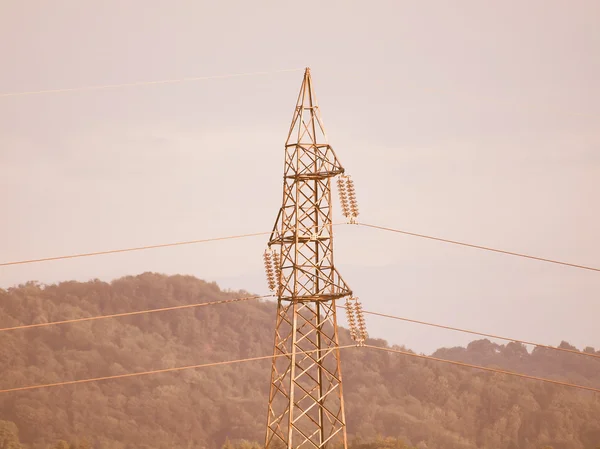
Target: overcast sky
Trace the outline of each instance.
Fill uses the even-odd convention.
[[[356,181],[361,221],[600,267],[600,80],[600,3],[596,1],[390,1],[218,2],[138,0],[90,2],[0,1],[0,93],[64,88],[310,67],[329,140],[347,171]],[[0,97],[0,262],[73,253],[270,230],[280,206],[284,143],[303,74],[295,72],[91,91]],[[367,309],[555,344],[564,339],[580,347],[590,345],[600,349],[600,274],[468,249],[370,229],[347,226],[336,228],[335,251],[339,270]],[[149,271],[192,274],[228,287],[268,293],[261,264],[266,237],[126,254],[0,268],[0,287],[8,287],[31,279],[50,284],[63,280],[109,279]],[[464,335],[367,317],[371,334],[425,352],[470,341]]]

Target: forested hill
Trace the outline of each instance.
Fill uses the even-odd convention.
[[[547,446],[556,449],[595,449],[600,446],[600,395],[591,393],[362,348],[342,351],[348,429],[355,448],[365,449],[415,447],[433,449],[537,449]],[[105,449],[143,448],[178,449],[231,447],[237,440],[263,441],[270,362],[263,361],[20,392],[0,393],[0,449],[70,447],[62,441],[79,442],[71,447]],[[31,329],[0,332],[0,389],[141,371],[270,354],[272,350],[275,309],[273,301],[252,301]],[[44,287],[33,283],[0,291],[0,328],[21,325],[239,297],[247,292],[223,292],[215,285],[187,276],[166,276],[148,273],[113,281],[69,282]],[[464,348],[440,349],[436,355],[600,387],[600,360],[565,353],[537,350],[530,354],[517,344],[501,346],[482,339]],[[348,332],[341,331],[342,344],[349,343]],[[373,340],[369,343],[384,346],[385,341]]]

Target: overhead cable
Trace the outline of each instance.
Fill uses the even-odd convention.
[[[42,323],[14,326],[12,327],[0,328],[0,332],[36,328],[58,325],[75,323],[89,321],[138,315],[152,313],[195,308],[214,305],[233,303],[271,297],[274,295],[264,295],[260,296],[254,296],[207,302],[174,306],[136,311],[88,317]]]
[[[202,368],[235,364],[254,361],[266,360],[293,355],[290,353],[280,353],[234,360],[215,362],[178,367],[131,373],[76,380],[34,385],[5,389],[0,389],[0,393],[5,393],[30,390],[70,385],[108,380],[112,380],[147,375]],[[344,346],[336,346],[328,349],[335,350],[357,347],[354,345],[348,345]],[[304,353],[323,352],[323,349],[308,350]]]
[[[56,325],[68,324],[112,318],[117,318],[152,313],[203,307],[213,305],[227,304],[274,297],[276,295],[270,294],[269,295],[253,296],[207,302],[189,304],[159,308],[112,314],[78,318],[74,319],[22,325],[0,328],[0,332],[44,327]],[[481,336],[533,346],[600,359],[600,355],[580,351],[566,348],[557,347],[525,340],[516,339],[493,334],[480,332],[423,321],[372,311],[362,310],[362,313],[387,318],[433,327],[455,331]],[[351,333],[353,331],[358,335],[358,331],[352,325],[351,321],[354,320],[354,307],[352,307],[349,320]],[[348,310],[347,306],[338,305],[337,307]],[[363,342],[366,337],[366,331],[363,331],[364,335]],[[363,318],[363,327],[365,327]]]
[[[407,318],[393,315],[370,311],[363,310],[363,313],[375,316],[394,319],[417,324],[438,328],[455,331],[502,340],[534,346],[546,349],[570,353],[600,359],[600,355],[578,351],[571,349],[552,346],[525,340],[523,340],[501,336],[493,334],[474,331],[466,329],[417,320]],[[343,306],[337,306],[341,308],[346,308]]]
[[[82,91],[97,90],[150,85],[179,83],[184,82],[231,78],[249,76],[264,75],[288,72],[294,72],[304,70],[299,68],[297,69],[286,69],[271,71],[266,71],[239,73],[232,74],[216,75],[163,80],[153,81],[146,81],[127,83],[114,84],[66,88],[44,90],[0,93],[0,97],[9,97],[41,94],[60,93]]]
[[[450,240],[406,231],[386,227],[363,223],[355,223],[361,226],[403,234],[452,244],[488,251],[514,256],[536,260],[556,264],[563,265],[586,270],[600,272],[600,268],[597,268],[583,265],[570,263],[557,260],[544,258],[540,257],[493,248],[457,241]]]
[[[265,232],[261,232],[228,236],[202,239],[178,242],[126,248],[93,252],[50,257],[7,262],[0,263],[0,267],[52,261],[76,258],[98,256],[119,253],[130,252],[171,247],[188,245],[227,240],[247,238],[257,236],[270,235],[273,231],[267,231]],[[332,226],[343,225],[347,223],[333,223]]]
[[[113,380],[148,375],[186,370],[228,365],[247,362],[265,360],[293,355],[287,351],[286,353],[274,354],[262,356],[218,362],[214,362],[170,368],[108,376],[51,383],[47,384],[41,384],[19,387],[4,389],[0,389],[0,393],[5,393],[38,389],[109,380]],[[337,350],[350,348],[363,347],[429,360],[497,373],[569,387],[600,393],[600,389],[534,376],[532,376],[520,373],[464,363],[417,354],[392,348],[388,348],[369,345],[360,346],[352,345],[347,345],[328,348],[331,350]],[[315,348],[315,350],[305,351],[308,353],[323,351]]]
[[[365,348],[369,348],[387,352],[396,353],[412,357],[451,364],[459,366],[482,370],[490,372],[523,378],[569,387],[600,393],[600,389],[591,387],[584,386],[567,382],[558,381],[550,379],[509,371],[476,365],[429,356],[416,354],[411,352],[390,348],[381,347],[370,345],[364,345]]]
[[[7,266],[51,261],[76,258],[95,256],[119,253],[138,251],[161,248],[180,246],[210,242],[245,238],[270,234],[270,230],[269,232],[262,232],[229,236],[203,239],[171,243],[160,244],[144,246],[102,251],[67,255],[25,260],[0,263],[0,266]]]

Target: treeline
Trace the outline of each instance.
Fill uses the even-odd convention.
[[[342,352],[348,430],[353,449],[399,449],[410,448],[447,449],[539,449],[546,446],[556,449],[595,449],[600,446],[600,398],[598,394],[457,367],[363,348]],[[0,394],[0,449],[139,449],[217,449],[229,444],[229,449],[250,449],[264,438],[270,361],[258,362],[19,392]],[[272,350],[275,304],[269,301],[245,302],[0,333],[0,389],[127,373],[269,354]],[[217,285],[188,276],[166,276],[148,273],[113,281],[69,282],[45,286],[33,282],[0,292],[0,328],[20,325],[233,298],[250,293],[221,291]],[[482,339],[464,348],[440,349],[435,355],[600,387],[600,360],[547,350],[535,350],[531,354],[518,344],[498,345]],[[348,332],[341,330],[342,345],[350,342]],[[386,346],[385,340],[370,340],[370,344]]]

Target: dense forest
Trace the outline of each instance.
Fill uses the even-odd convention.
[[[577,449],[600,449],[600,394],[490,373],[358,347],[342,353],[347,422],[352,449],[394,449],[415,448],[442,449]],[[0,449],[127,449],[131,448],[182,449],[258,449],[264,433],[270,361],[262,361],[19,392],[0,393]],[[272,301],[253,301],[38,328],[0,332],[0,389],[266,355],[272,351],[275,306]],[[107,283],[95,280],[86,283],[66,282],[55,285],[40,285],[34,282],[0,291],[0,328],[239,297],[250,293],[222,291],[216,285],[188,276],[169,276],[147,273]],[[500,345],[481,339],[463,348],[438,349],[436,356],[600,387],[600,360],[538,348],[530,352],[517,343]],[[341,330],[342,345],[351,342],[347,331]],[[388,346],[384,340],[369,340],[371,345]]]

